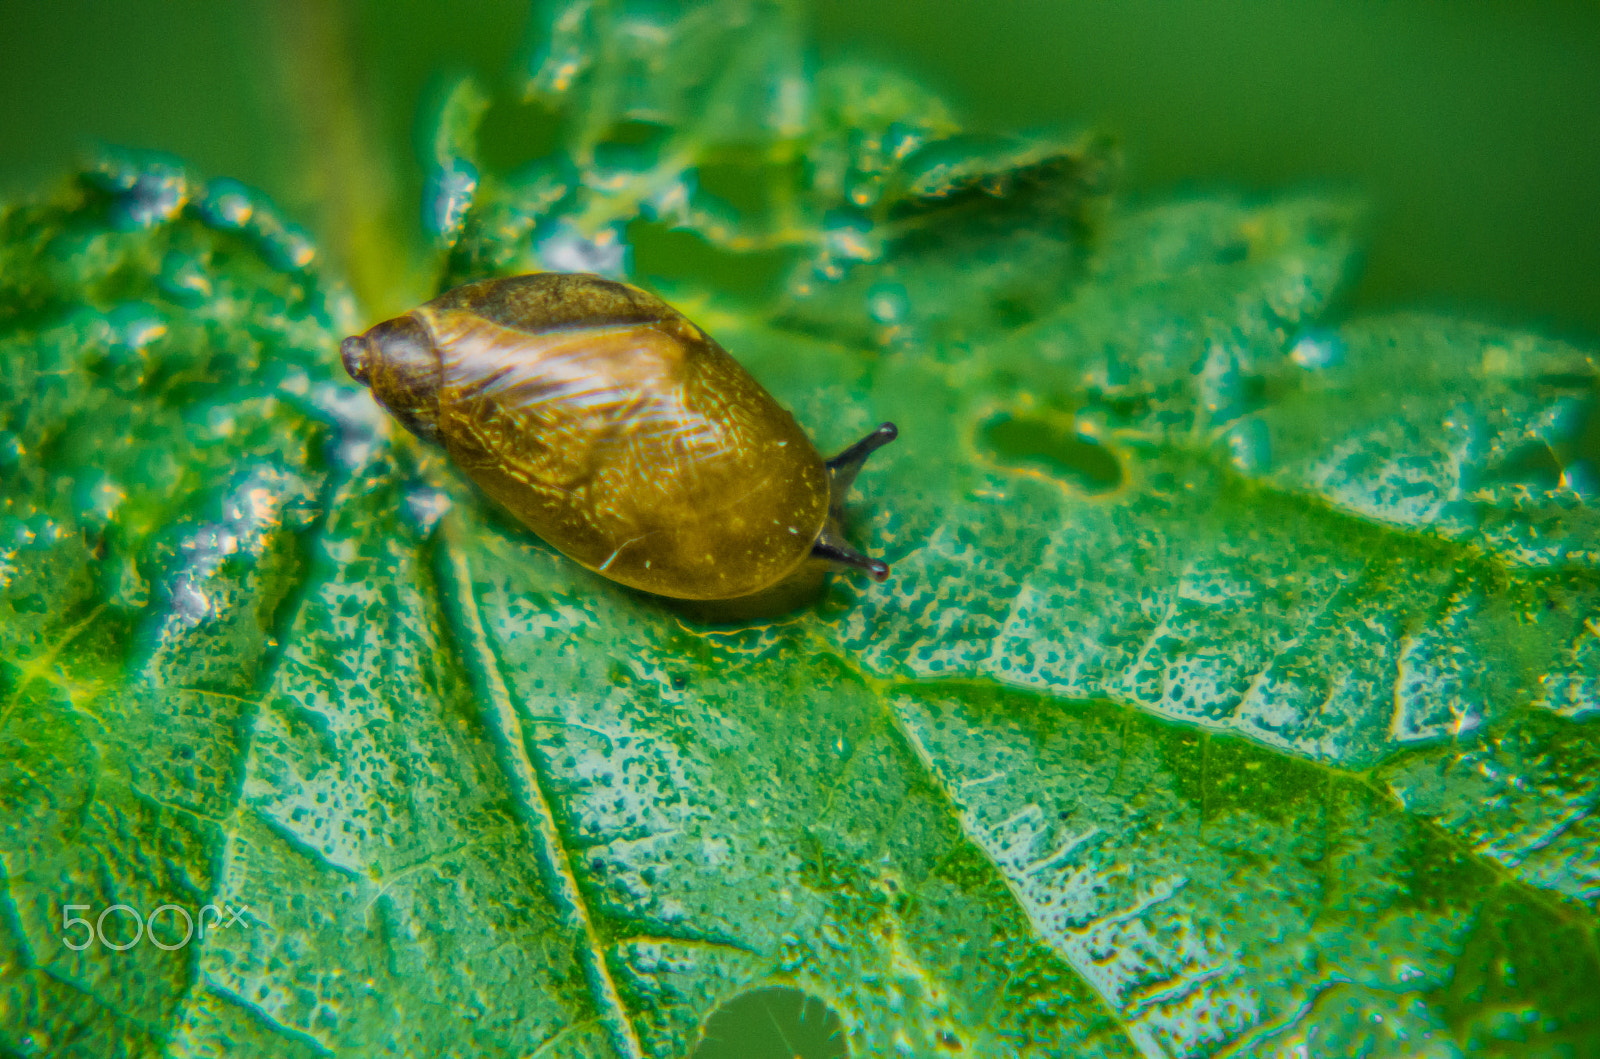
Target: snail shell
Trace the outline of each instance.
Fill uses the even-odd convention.
[[[343,364],[412,434],[440,446],[469,478],[547,542],[576,562],[617,582],[655,594],[689,600],[731,600],[762,594],[832,563],[858,567],[883,581],[888,567],[850,549],[839,527],[843,498],[866,456],[896,435],[887,423],[836,459],[825,463],[792,416],[717,343],[669,305],[639,288],[591,275],[543,273],[466,284],[342,343]]]

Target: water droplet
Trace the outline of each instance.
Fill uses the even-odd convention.
[[[169,251],[164,258],[158,282],[162,290],[176,301],[189,306],[197,305],[209,298],[214,290],[211,279],[198,259],[175,251]]]
[[[1308,370],[1323,370],[1343,363],[1346,351],[1344,342],[1336,333],[1319,331],[1305,334],[1300,337],[1290,351],[1290,357],[1299,366]]]
[[[297,397],[305,398],[310,392],[310,378],[305,369],[297,365],[286,365],[276,384],[278,389],[282,392]]]
[[[232,409],[227,406],[213,406],[206,414],[207,429],[214,437],[225,438],[233,435],[236,425],[236,419]]]
[[[172,219],[180,212],[190,196],[188,178],[179,164],[163,155],[120,151],[111,151],[97,159],[86,175],[91,183],[112,194],[115,200],[111,215],[113,225],[122,229],[149,228]]]
[[[865,209],[870,207],[878,200],[881,190],[879,182],[874,179],[862,179],[851,186],[847,196],[851,204],[859,208]]]
[[[873,286],[869,291],[867,297],[868,312],[876,322],[886,325],[894,325],[903,321],[909,309],[909,298],[903,285],[895,282],[882,282]]]
[[[1235,418],[1243,411],[1244,399],[1243,377],[1234,350],[1224,342],[1213,342],[1208,348],[1206,357],[1199,370],[1197,382],[1201,406],[1210,422],[1221,423]]]
[[[315,258],[315,247],[307,234],[299,227],[285,223],[273,213],[258,209],[255,227],[261,251],[268,264],[280,271],[289,272],[300,271],[310,266]]]
[[[589,272],[611,277],[624,277],[627,273],[627,246],[618,227],[605,228],[591,238],[583,235],[566,219],[562,219],[555,232],[537,243],[536,252],[540,261],[551,270],[569,272]]]
[[[895,121],[889,125],[883,136],[882,149],[885,156],[893,161],[900,161],[911,155],[926,142],[926,136],[922,131]]]
[[[0,533],[0,539],[8,540],[15,547],[26,550],[45,550],[57,542],[62,535],[61,529],[55,521],[41,512],[24,519],[7,519],[4,525],[4,531]]]
[[[455,158],[437,166],[430,173],[424,195],[424,227],[447,244],[453,242],[458,236],[479,184],[479,175],[476,167],[465,159]]]
[[[882,254],[883,248],[881,240],[868,220],[853,214],[834,214],[828,218],[823,230],[823,251],[827,260],[868,261],[877,259]]]
[[[647,218],[668,220],[688,217],[695,188],[692,174],[677,174],[674,178],[666,180],[653,190],[642,204],[644,214]]]
[[[228,230],[240,229],[250,222],[255,210],[255,195],[249,188],[234,179],[222,178],[209,183],[197,208],[202,220],[212,227]]]
[[[109,329],[108,339],[113,347],[132,352],[138,352],[167,333],[167,324],[158,311],[148,304],[136,302],[121,305],[106,314],[105,319]]]
[[[324,383],[315,387],[310,396],[310,405],[338,427],[329,452],[336,464],[348,470],[354,470],[366,464],[372,457],[387,426],[387,418],[367,389]]]
[[[560,95],[569,90],[589,63],[589,57],[583,49],[574,44],[558,47],[553,47],[535,62],[527,91],[530,97],[547,94]],[[557,25],[557,32],[573,33],[575,27]],[[583,11],[583,5],[575,5],[574,11]]]
[[[310,266],[315,258],[315,246],[303,230],[284,221],[263,197],[237,181],[221,179],[210,183],[197,208],[203,222],[218,229],[246,231],[253,235],[263,256],[273,268],[287,272],[300,271]]]
[[[172,593],[173,610],[180,623],[186,626],[196,625],[206,617],[211,608],[210,599],[187,578],[176,583]]]
[[[1265,469],[1271,462],[1271,446],[1270,433],[1266,423],[1259,419],[1250,418],[1239,421],[1229,428],[1226,438],[1230,459],[1235,468],[1245,474],[1256,474]]]
[[[80,516],[86,520],[103,525],[111,520],[115,512],[126,497],[125,491],[103,471],[94,471],[78,482],[75,491],[75,504]]]
[[[1555,400],[1538,414],[1532,425],[1533,431],[1548,442],[1563,441],[1577,436],[1582,430],[1587,420],[1590,404],[1588,400],[1572,397],[1562,397]]]
[[[408,520],[417,530],[422,537],[428,537],[453,505],[449,496],[442,491],[427,485],[415,485],[405,491],[403,501],[403,510]]]
[[[1600,497],[1600,478],[1591,462],[1587,460],[1576,460],[1564,466],[1561,477],[1561,484],[1578,496],[1588,501]]]

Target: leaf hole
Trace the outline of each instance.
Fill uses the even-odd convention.
[[[734,295],[760,298],[769,297],[792,266],[793,252],[787,249],[733,253],[711,244],[697,232],[653,221],[635,220],[627,225],[626,240],[632,250],[634,274],[639,279],[730,292]]]
[[[721,1005],[705,1023],[700,1040],[692,1054],[694,1059],[839,1059],[850,1056],[841,1020],[828,1004],[793,987],[768,987],[745,993]]]
[[[1124,473],[1120,461],[1107,447],[1058,423],[1035,417],[1002,415],[985,422],[980,431],[980,443],[992,459],[1003,465],[1037,469],[1064,480],[1086,493],[1103,494],[1117,489],[1123,483]]]

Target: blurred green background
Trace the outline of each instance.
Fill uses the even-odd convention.
[[[1127,156],[1125,191],[1139,195],[1187,185],[1269,189],[1334,180],[1363,188],[1374,204],[1372,244],[1357,306],[1425,305],[1523,324],[1591,343],[1600,337],[1600,5],[1584,0],[1122,0],[813,0],[808,11],[819,53],[892,62],[933,85],[976,127],[1010,130],[1091,123],[1119,134]],[[355,286],[381,311],[426,293],[426,259],[417,221],[420,177],[413,129],[418,110],[445,72],[474,71],[495,84],[510,74],[526,51],[529,20],[524,0],[456,0],[450,3],[299,0],[104,2],[0,0],[0,194],[26,192],[52,180],[95,141],[168,150],[207,175],[231,175],[263,189],[355,269]]]

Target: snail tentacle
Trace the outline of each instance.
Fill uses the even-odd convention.
[[[832,502],[835,515],[867,458],[883,446],[898,438],[898,429],[894,423],[887,421],[836,456],[825,462],[830,475]]]
[[[812,555],[826,561],[859,569],[869,574],[875,581],[882,582],[888,578],[890,571],[888,565],[880,560],[871,559],[856,550],[835,533],[831,523],[819,536],[812,548]]]

